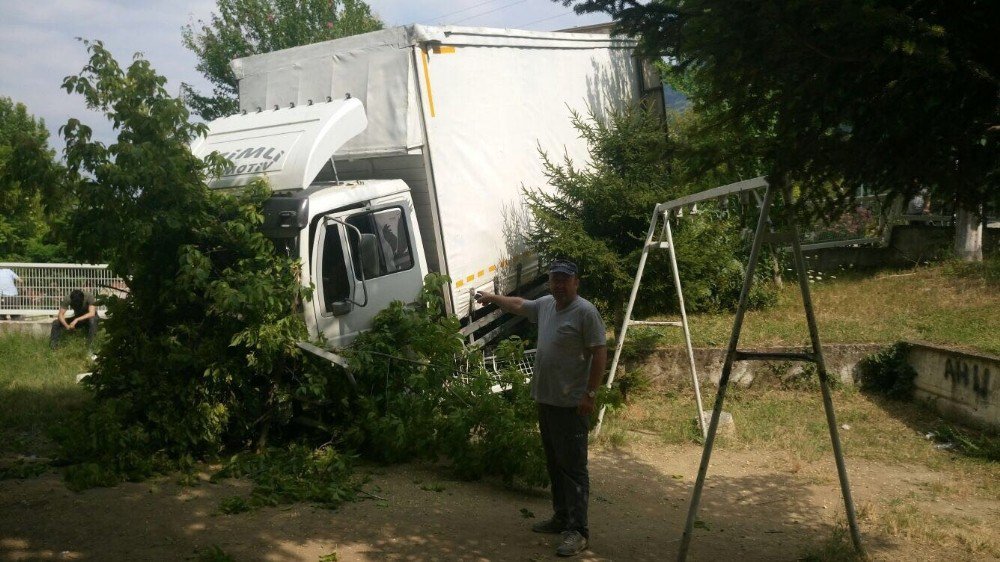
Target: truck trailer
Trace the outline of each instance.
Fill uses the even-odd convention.
[[[414,302],[429,271],[441,273],[452,279],[444,295],[447,311],[463,319],[463,332],[471,339],[498,332],[499,311],[478,311],[472,294],[481,288],[504,294],[525,294],[533,286],[544,286],[544,266],[525,244],[530,214],[525,204],[524,189],[552,190],[543,171],[542,151],[554,159],[570,158],[579,166],[588,162],[587,145],[572,124],[572,113],[601,115],[638,99],[643,92],[642,64],[634,57],[634,40],[606,35],[410,25],[247,57],[231,62],[239,83],[240,113],[210,122],[208,134],[191,145],[200,157],[218,151],[233,164],[208,184],[213,188],[238,188],[261,176],[267,179],[274,195],[265,203],[264,231],[283,252],[302,260],[302,284],[315,286],[313,298],[302,309],[311,336],[339,348],[370,327],[373,317],[393,301]]]

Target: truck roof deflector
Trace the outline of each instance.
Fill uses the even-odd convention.
[[[337,150],[368,127],[364,108],[360,101],[354,98],[288,108],[283,108],[230,116],[210,122],[207,136],[192,143],[192,153],[203,158],[215,150],[234,163],[221,176],[209,179],[208,183],[211,188],[237,187],[248,184],[256,177],[266,176],[274,190],[302,189],[309,186]]]

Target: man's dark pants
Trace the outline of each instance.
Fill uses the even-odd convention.
[[[576,530],[589,539],[587,512],[589,496],[589,478],[587,466],[587,454],[589,423],[589,417],[578,415],[576,407],[560,407],[544,404],[538,404],[539,425],[551,483],[553,508],[555,520],[565,522],[565,530]]]
[[[55,349],[64,332],[67,330],[57,318],[51,325],[50,338],[50,348]],[[93,342],[98,330],[98,319],[96,315],[85,321],[87,331],[87,342],[88,350],[93,350]],[[79,322],[74,331],[85,329]],[[71,317],[67,323],[72,322]]]

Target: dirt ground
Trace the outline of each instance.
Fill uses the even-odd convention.
[[[424,465],[403,465],[371,469],[372,478],[365,488],[373,497],[347,504],[334,511],[298,504],[227,516],[218,512],[221,499],[250,493],[250,483],[238,480],[182,487],[169,478],[77,493],[68,490],[54,472],[34,479],[0,481],[0,560],[189,560],[216,546],[237,561],[314,561],[335,553],[326,560],[552,560],[556,536],[531,534],[530,524],[550,514],[546,491],[509,490],[494,482],[463,482],[449,479],[444,468]],[[797,560],[831,536],[844,513],[832,458],[809,464],[788,457],[717,450],[713,459],[691,550],[690,560]],[[700,455],[699,446],[665,446],[641,437],[621,448],[595,447],[591,456],[591,548],[579,560],[659,560],[675,558]],[[918,466],[892,466],[848,458],[855,500],[859,506],[913,496],[913,490],[942,484],[943,475]],[[983,560],[978,556],[877,534],[861,526],[867,548],[874,558],[890,560]],[[1000,520],[1000,501],[970,496],[967,500],[942,502],[931,499],[919,511]]]

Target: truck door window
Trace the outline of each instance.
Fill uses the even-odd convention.
[[[350,289],[340,234],[340,226],[336,224],[325,225],[326,230],[324,238],[322,269],[323,298],[326,311],[330,312],[334,303],[346,301],[350,296]]]
[[[362,213],[354,215],[347,219],[348,223],[358,228],[361,233],[373,234],[377,237],[379,254],[379,268],[378,277],[410,269],[414,266],[410,240],[404,214],[401,208],[391,208],[369,213]],[[355,265],[355,270],[359,275],[361,270],[357,235],[349,229],[349,237]]]

